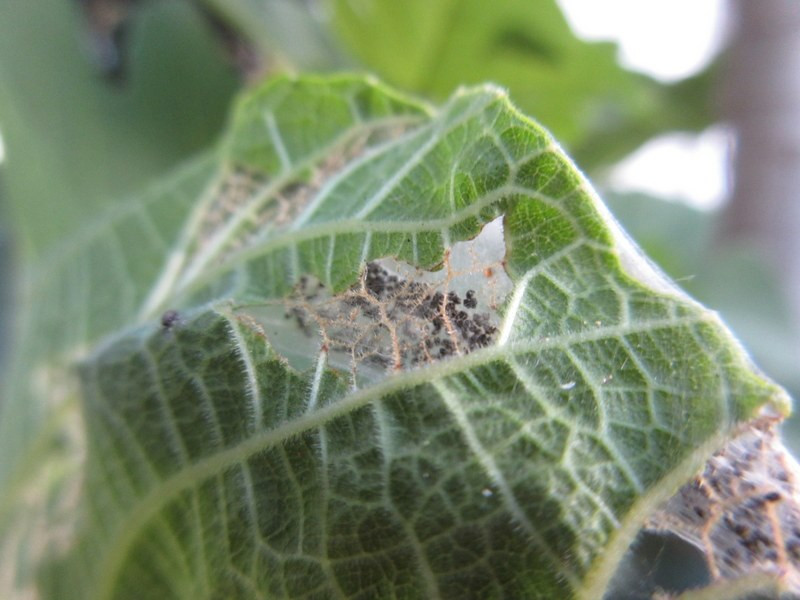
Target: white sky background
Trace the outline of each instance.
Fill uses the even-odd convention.
[[[626,68],[645,73],[661,81],[670,82],[695,74],[707,65],[722,45],[726,28],[725,0],[557,0],[574,32],[583,39],[613,41],[619,44],[619,62]],[[714,126],[699,135],[677,133],[664,135],[652,140],[625,159],[611,172],[608,182],[613,189],[621,191],[639,191],[670,199],[679,199],[701,208],[717,207],[727,196],[728,162],[732,137],[723,126]]]

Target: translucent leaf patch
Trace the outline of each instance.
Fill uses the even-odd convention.
[[[365,264],[356,283],[342,293],[332,295],[324,283],[309,275],[302,275],[287,298],[273,305],[238,307],[236,313],[240,320],[258,328],[275,349],[297,362],[295,367],[302,368],[319,348],[330,353],[329,363],[351,372],[353,388],[361,387],[363,380],[374,381],[385,374],[405,369],[419,368],[449,357],[461,356],[493,344],[499,333],[500,323],[499,310],[510,292],[511,283],[503,268],[504,246],[500,219],[487,224],[482,233],[469,242],[458,242],[445,253],[444,264],[434,271],[426,271],[392,258],[373,260]]]

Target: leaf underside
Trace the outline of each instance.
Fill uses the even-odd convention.
[[[768,403],[786,411],[784,393],[758,375],[716,317],[666,284],[621,234],[579,173],[545,131],[515,110],[502,92],[489,86],[458,91],[435,111],[362,77],[279,79],[249,94],[238,106],[220,150],[188,166],[168,181],[102,215],[26,272],[25,291],[31,301],[17,367],[0,422],[0,450],[19,459],[0,463],[2,555],[21,565],[7,576],[17,594],[36,587],[42,598],[525,598],[600,597],[607,578],[593,576],[617,535],[633,536],[643,517],[636,506],[670,496],[669,475],[705,460],[694,452],[753,417]]]

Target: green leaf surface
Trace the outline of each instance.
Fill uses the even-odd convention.
[[[747,244],[725,243],[721,245],[715,235],[714,214],[693,209],[678,201],[670,201],[639,194],[620,194],[606,193],[604,199],[614,215],[650,257],[695,298],[719,313],[726,324],[741,341],[764,371],[788,390],[794,398],[800,391],[800,376],[791,348],[800,334],[793,323],[781,291],[779,274],[773,272],[758,249]],[[800,437],[796,433],[800,424],[796,413],[787,423],[791,428],[784,437],[793,450],[800,450]]]
[[[715,316],[684,296],[639,254],[553,139],[492,86],[461,89],[436,110],[360,77],[278,79],[242,99],[218,151],[185,167],[170,180],[113,207],[25,271],[25,292],[31,300],[13,379],[0,418],[0,525],[3,583],[10,597],[36,589],[42,598],[599,598],[633,536],[658,502],[670,496],[734,430],[767,406],[788,413],[786,394],[760,376]]]

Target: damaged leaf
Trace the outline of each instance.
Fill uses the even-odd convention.
[[[126,200],[26,270],[26,292],[32,301],[15,373],[2,408],[0,520],[3,596],[101,600],[133,598],[600,598],[633,537],[651,515],[727,440],[753,419],[789,412],[786,395],[758,373],[715,315],[689,299],[652,267],[620,230],[580,173],[543,129],[515,109],[502,91],[490,86],[461,89],[436,110],[358,76],[274,80],[241,100],[221,147],[142,195]]]

